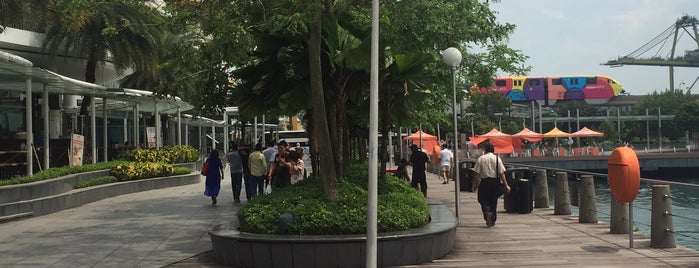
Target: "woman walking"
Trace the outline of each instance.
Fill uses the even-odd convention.
[[[221,186],[221,181],[223,178],[223,164],[219,156],[219,152],[216,150],[212,150],[208,158],[205,163],[208,165],[208,171],[206,172],[205,189],[204,195],[211,197],[212,205],[215,205],[217,202],[217,197],[219,193]]]

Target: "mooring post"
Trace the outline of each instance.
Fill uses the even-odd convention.
[[[594,180],[593,176],[589,175],[582,175],[579,182],[580,186],[579,219],[579,223],[598,223],[597,217],[596,196],[594,186]]]
[[[580,192],[579,189],[580,179],[576,176],[569,185],[570,191],[571,205],[574,206],[579,207]]]
[[[670,185],[653,185],[652,188],[651,223],[651,248],[676,248],[674,230],[675,232],[672,215],[672,201],[670,193]]]
[[[610,214],[610,234],[627,234],[629,230],[629,217],[628,219],[629,211],[629,203],[620,203],[613,198],[611,199]]]
[[[570,197],[568,185],[568,177],[566,172],[556,172],[556,190],[555,194],[554,215],[571,215]]]
[[[535,189],[535,201],[534,208],[549,208],[549,197],[547,177],[547,169],[536,169]]]

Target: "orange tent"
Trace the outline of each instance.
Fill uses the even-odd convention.
[[[533,131],[525,127],[523,130],[517,133],[512,135],[513,138],[518,138],[526,140],[530,142],[538,142],[542,140],[544,136],[543,134]]]
[[[572,135],[573,134],[562,131],[556,127],[555,127],[550,131],[548,132],[543,134],[543,137],[546,138],[550,138],[567,137],[571,137]]]
[[[470,141],[475,145],[479,144],[486,140],[493,144],[495,148],[495,153],[512,153],[514,150],[512,143],[512,135],[506,134],[501,132],[494,128],[492,130],[485,134],[474,137],[469,137]]]
[[[604,136],[604,133],[598,132],[590,129],[586,127],[584,127],[578,131],[571,134],[573,138],[574,137],[600,137]]]
[[[410,140],[414,144],[420,146],[422,143],[422,148],[430,157],[433,153],[433,149],[435,146],[439,146],[439,141],[437,137],[420,130],[408,136],[403,138],[403,140]]]

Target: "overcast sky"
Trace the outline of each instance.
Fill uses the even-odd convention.
[[[607,75],[619,81],[627,92],[633,95],[644,95],[657,90],[661,91],[669,88],[669,72],[668,67],[626,65],[622,67],[611,68],[600,64],[629,54],[650,41],[674,24],[676,20],[684,15],[699,17],[699,0],[585,0],[581,1],[569,0],[503,0],[499,3],[491,3],[491,8],[498,12],[498,20],[502,23],[511,23],[518,26],[510,40],[510,47],[520,50],[529,57],[526,64],[532,67],[530,76],[543,76],[572,74]],[[699,68],[687,68],[675,67],[675,87],[686,90],[699,76]],[[686,33],[681,36],[675,55],[684,55],[685,51],[697,49],[697,45]],[[648,58],[658,55],[664,57],[669,55],[672,40],[668,40],[664,47],[657,46],[641,56]],[[692,89],[692,93],[699,94],[699,81]]]

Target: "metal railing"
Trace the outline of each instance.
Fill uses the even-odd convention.
[[[637,217],[633,219],[634,229],[639,232],[642,228],[651,231],[651,247],[675,247],[675,236],[679,237],[681,244],[699,240],[699,233],[696,228],[690,226],[699,226],[699,220],[696,215],[699,211],[699,207],[690,208],[682,207],[682,209],[691,211],[679,211],[675,214],[673,209],[676,205],[672,204],[673,196],[669,191],[661,196],[649,196],[655,192],[654,186],[665,185],[681,195],[688,192],[699,192],[699,184],[645,178],[641,178],[641,184],[638,197],[632,204],[632,210],[647,211],[651,217]],[[507,166],[528,168],[530,171],[545,170],[548,183],[552,183],[553,173],[564,172],[573,176],[568,176],[570,196],[570,203],[577,207],[580,196],[577,187],[580,177],[585,175],[593,177],[596,182],[600,179],[608,179],[608,174],[583,171],[562,169],[531,165],[524,164],[508,163]],[[593,191],[604,190],[603,195],[594,194],[595,198],[593,207],[597,209],[593,212],[602,215],[610,221],[610,229],[615,222],[625,222],[614,217],[624,217],[628,215],[613,214],[613,198],[606,188],[595,189]],[[669,221],[658,221],[653,211],[654,207],[663,209],[665,211],[658,211],[659,215],[671,216]],[[690,206],[697,201],[690,198],[684,202]],[[671,207],[655,206],[663,201],[667,202]],[[665,241],[660,243],[654,243],[653,239],[659,239]],[[680,222],[679,228],[675,228],[673,222]],[[599,207],[610,208],[608,211]],[[653,230],[662,230],[654,233]],[[652,226],[661,224],[665,226]],[[625,223],[628,226],[628,218]]]

